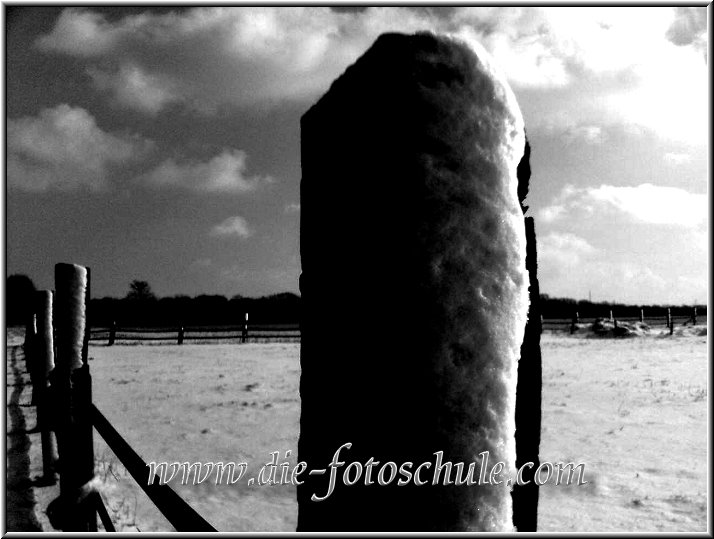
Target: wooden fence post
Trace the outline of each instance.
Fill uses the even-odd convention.
[[[50,374],[54,368],[54,350],[53,327],[53,294],[49,289],[36,292],[37,334],[34,350],[37,369],[36,380],[32,391],[37,393],[37,424],[41,434],[41,440],[43,471],[42,485],[56,484],[55,467],[58,460],[57,446],[53,431],[52,417],[53,415],[48,384]]]
[[[36,313],[33,311],[31,315],[28,317],[25,329],[25,335],[24,340],[23,347],[26,353],[30,353],[30,351],[33,345],[35,334],[36,336]]]
[[[56,366],[52,373],[52,388],[57,415],[56,430],[59,453],[60,483],[60,496],[48,506],[47,513],[53,526],[64,531],[96,531],[96,514],[91,484],[94,474],[93,430],[90,413],[92,405],[91,380],[87,358],[90,326],[87,319],[90,289],[90,269],[81,266],[61,263],[55,266],[56,295],[55,300],[56,354]]]
[[[609,315],[609,320],[613,320],[614,319],[613,316],[613,312],[614,311],[610,310]]]
[[[697,325],[697,308],[695,307],[693,307],[692,321],[692,325],[695,326]]]
[[[178,330],[178,336],[177,343],[178,345],[182,345],[184,340],[184,326],[180,326]]]
[[[116,337],[116,321],[112,321],[109,334],[108,346],[110,346],[114,345]]]
[[[641,308],[640,311],[640,322],[643,323],[644,323],[644,309]]]
[[[33,390],[31,400],[31,405],[36,405],[36,400],[35,381],[36,377],[35,373],[37,369],[36,366],[34,349],[35,347],[37,330],[36,329],[36,314],[33,309],[27,320],[25,331],[25,336],[23,345],[23,349],[25,361],[25,367],[30,376],[30,379]]]
[[[670,335],[672,335],[674,330],[674,323],[673,318],[671,312],[671,308],[667,308],[667,324],[670,331]]]
[[[385,34],[301,117],[301,153],[302,157],[300,245],[301,259],[301,406],[298,460],[312,463],[381,461],[385,472],[392,463],[433,461],[436,451],[445,462],[465,462],[488,450],[490,462],[506,462],[509,468],[517,461],[515,417],[519,396],[513,383],[520,368],[518,345],[522,344],[528,309],[528,272],[524,258],[527,241],[513,174],[526,148],[522,120],[510,91],[465,44],[424,33],[415,35]],[[297,487],[298,513],[297,531],[512,531],[514,516],[511,494],[505,485],[484,484],[471,488],[443,484],[436,474],[429,485],[388,483],[380,486],[358,481],[349,487],[338,485],[328,500],[316,502],[330,479],[303,474]],[[368,325],[369,339],[356,339],[344,346],[344,328]],[[351,284],[349,303],[336,292],[345,281]],[[527,386],[540,391],[540,379],[524,377]],[[369,214],[365,227],[351,216]],[[495,323],[499,314],[507,313],[508,323]],[[371,186],[380,185],[377,196]]]
[[[248,335],[248,327],[249,313],[245,312],[245,318],[242,333],[241,339],[241,343],[245,343],[247,339]]]
[[[579,313],[576,311],[572,320],[570,331],[571,335],[572,334],[577,330],[577,326],[575,325],[579,324]]]

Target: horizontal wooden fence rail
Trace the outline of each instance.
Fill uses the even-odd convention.
[[[96,327],[91,329],[90,341],[106,341],[110,346],[119,341],[172,341],[178,344],[188,341],[195,342],[221,340],[234,340],[242,342],[293,341],[300,341],[300,324],[254,324],[256,325],[224,326],[192,326],[156,327],[122,327],[114,325],[110,327]]]

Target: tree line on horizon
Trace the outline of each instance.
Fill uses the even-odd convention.
[[[90,299],[89,310],[90,322],[93,327],[107,327],[115,322],[119,327],[166,326],[242,326],[247,312],[250,324],[296,324],[300,322],[301,295],[288,292],[253,298],[236,295],[229,298],[222,295],[203,294],[195,296],[182,295],[156,297],[147,281],[135,280],[130,283],[128,292],[124,298],[107,297]],[[616,318],[638,318],[643,307],[646,317],[666,317],[668,306],[673,316],[690,316],[693,307],[697,307],[697,316],[707,316],[706,305],[684,305],[676,306],[655,304],[635,305],[612,302],[599,302],[551,297],[547,294],[540,294],[541,313],[544,319],[572,319],[577,311],[580,318],[608,317],[611,310]],[[35,286],[28,276],[16,274],[8,277],[6,291],[6,322],[8,326],[24,325],[32,311]]]

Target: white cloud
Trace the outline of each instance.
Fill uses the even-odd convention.
[[[602,144],[605,140],[605,134],[600,126],[592,125],[578,125],[566,129],[565,134],[565,140],[569,142],[573,142],[577,140],[582,140],[589,144]]]
[[[178,162],[173,159],[168,159],[159,164],[152,170],[138,178],[139,182],[161,187],[167,186],[190,189],[195,191],[219,193],[244,193],[256,189],[259,184],[272,181],[269,177],[246,176],[246,153],[240,150],[230,150],[226,149],[220,154],[206,161],[191,160],[184,162]]]
[[[7,176],[8,186],[31,191],[42,191],[50,189],[71,190],[83,186],[96,191],[107,186],[110,166],[134,159],[150,147],[150,143],[137,137],[119,136],[105,132],[97,126],[94,117],[82,108],[62,104],[55,107],[42,110],[37,116],[7,120]]]
[[[671,152],[664,154],[663,159],[667,162],[676,165],[687,163],[691,161],[691,155],[684,153],[677,153]]]
[[[122,33],[128,32],[108,23],[99,14],[86,10],[66,9],[61,14],[51,32],[39,38],[36,45],[42,50],[52,50],[83,57],[96,57],[111,51]]]
[[[406,7],[372,7],[356,12],[335,12],[326,7],[198,7],[172,13],[131,15],[110,23],[87,9],[66,9],[51,32],[36,41],[41,50],[77,56],[86,61],[96,85],[112,93],[119,103],[153,113],[176,101],[197,110],[214,111],[224,104],[243,106],[287,100],[313,100],[383,32],[428,30],[455,34],[468,41],[481,43],[495,57],[522,100],[530,127],[549,122],[590,125],[609,124],[641,124],[667,137],[706,144],[708,99],[708,69],[700,44],[707,27],[700,24],[707,8],[635,7],[507,7],[461,7],[446,11],[417,10]]]
[[[234,216],[228,218],[219,224],[213,227],[210,233],[211,236],[222,237],[237,237],[243,239],[247,238],[253,235],[253,232],[244,218],[240,216]]]
[[[554,204],[541,210],[538,216],[548,223],[567,218],[574,218],[585,213],[590,216],[597,213],[599,218],[605,218],[606,212],[614,210],[638,222],[662,225],[674,225],[686,227],[696,227],[706,222],[707,216],[707,196],[703,194],[695,194],[679,188],[642,184],[634,187],[605,185],[595,188],[575,188],[567,185],[556,199]]]
[[[170,82],[166,79],[148,73],[138,66],[126,64],[121,66],[116,73],[109,73],[95,69],[90,69],[89,73],[98,88],[113,90],[115,99],[119,104],[148,113],[157,113],[168,104],[182,100],[172,91]]]
[[[539,262],[559,268],[577,268],[581,261],[598,253],[598,250],[584,239],[571,233],[557,233],[553,232],[538,239],[538,252]]]
[[[695,226],[707,220],[707,197],[703,194],[694,194],[679,188],[656,186],[649,184],[642,184],[636,187],[619,187],[603,185],[598,188],[588,190],[588,196],[594,201],[608,204],[632,216],[643,223]]]

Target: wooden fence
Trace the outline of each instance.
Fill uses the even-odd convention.
[[[247,321],[241,326],[206,326],[144,327],[120,327],[115,324],[109,327],[99,327],[91,329],[91,341],[105,341],[109,347],[120,341],[169,341],[180,345],[188,341],[192,342],[233,341],[241,343],[274,342],[292,342],[300,340],[300,329],[299,324],[263,324],[249,325]]]
[[[115,531],[100,492],[94,488],[94,429],[100,435],[134,479],[176,530],[182,532],[207,532],[216,530],[166,484],[161,484],[158,475],[148,482],[148,466],[123,438],[92,402],[92,387],[87,355],[91,331],[86,317],[90,287],[90,273],[88,268],[69,264],[57,264],[55,268],[55,294],[46,290],[38,293],[37,312],[32,318],[32,328],[29,323],[25,339],[26,360],[33,387],[33,402],[37,407],[38,426],[41,433],[43,460],[43,478],[45,484],[55,484],[59,473],[60,495],[47,506],[46,512],[53,527],[63,531],[96,532],[98,516],[106,531]]]
[[[240,326],[200,326],[150,327],[120,327],[115,324],[109,327],[97,327],[91,329],[91,342],[105,342],[109,347],[121,341],[128,342],[152,341],[181,344],[185,342],[198,342],[231,341],[239,343],[252,343],[281,341],[292,342],[300,342],[301,336],[299,324],[261,324],[251,325],[247,324]],[[690,315],[667,315],[663,316],[617,317],[615,313],[604,313],[604,320],[610,319],[615,323],[624,323],[643,322],[655,329],[668,328],[672,333],[677,326],[698,325],[706,326],[706,316],[697,316],[694,308]],[[574,323],[581,324],[593,324],[599,319],[595,317],[580,318],[576,312],[573,318],[542,319],[543,331],[564,332],[572,331]]]
[[[69,264],[57,264],[55,268],[55,294],[49,291],[38,291],[34,312],[28,322],[25,340],[26,359],[33,386],[33,405],[37,406],[37,419],[41,435],[44,484],[54,484],[59,472],[60,494],[46,509],[53,527],[66,531],[97,531],[97,516],[107,531],[115,531],[100,493],[93,488],[94,468],[93,434],[95,429],[152,501],[177,531],[190,532],[217,531],[157,476],[148,482],[147,465],[92,402],[92,387],[87,355],[89,340],[106,340],[108,346],[125,339],[133,341],[160,340],[176,341],[233,340],[241,343],[280,339],[291,340],[300,339],[299,325],[249,325],[247,314],[244,325],[235,327],[122,328],[116,327],[91,329],[86,315],[90,292],[90,272],[88,268]],[[642,311],[639,318],[617,319],[611,311],[609,317],[613,323],[643,321],[652,326],[666,326],[673,332],[675,325],[706,324],[705,317],[697,318],[696,308],[689,317],[673,317],[669,311],[666,317],[646,318]],[[572,319],[543,320],[544,329],[568,331],[576,323],[592,323],[597,319],[581,319],[576,312]]]
[[[707,316],[698,315],[696,307],[691,309],[690,315],[672,315],[671,309],[668,309],[666,314],[662,316],[645,316],[642,309],[639,317],[619,317],[612,311],[600,317],[591,317],[583,318],[579,316],[578,312],[575,312],[572,318],[550,319],[542,319],[542,326],[544,331],[552,331],[556,332],[561,331],[574,333],[576,324],[585,325],[589,325],[593,324],[598,320],[610,321],[616,328],[618,323],[626,323],[630,324],[638,322],[643,322],[653,329],[669,329],[671,335],[676,327],[696,326],[699,325],[706,326],[707,322]]]

